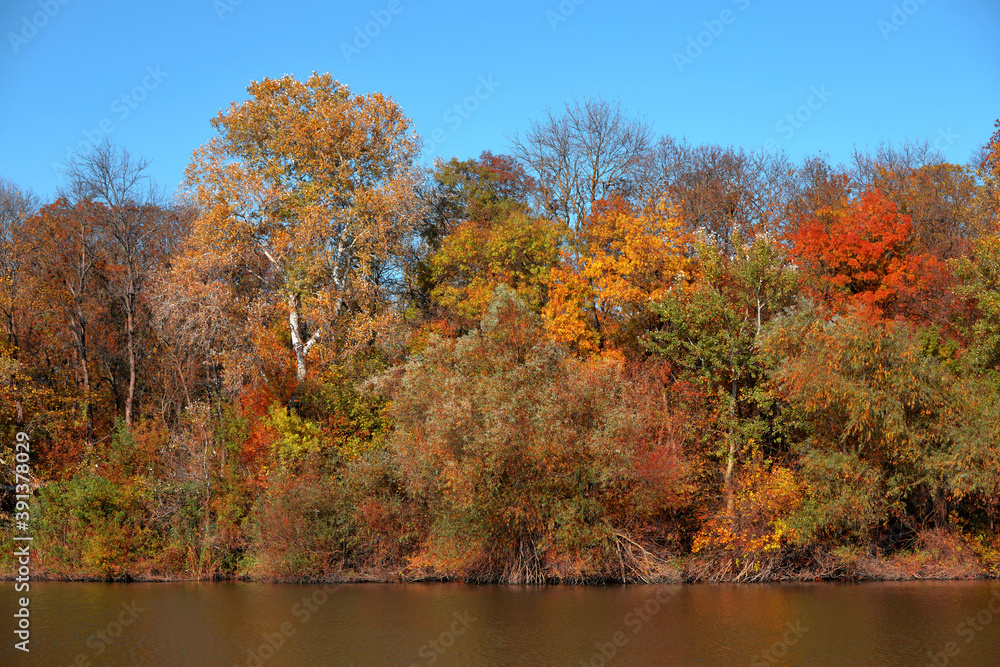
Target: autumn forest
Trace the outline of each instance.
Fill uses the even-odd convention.
[[[949,164],[930,141],[855,148],[849,164],[834,165],[822,155],[794,162],[781,153],[690,142],[654,132],[642,116],[604,99],[574,100],[535,119],[527,131],[475,159],[420,164],[421,137],[389,96],[354,92],[328,75],[253,81],[246,97],[211,119],[213,139],[193,152],[182,187],[169,195],[147,176],[147,159],[106,141],[70,159],[59,195],[46,202],[11,180],[0,180],[0,475],[4,490],[0,521],[12,526],[16,432],[30,434],[33,566],[39,574],[66,579],[459,580],[476,582],[549,583],[998,577],[1000,565],[1000,128],[983,127],[982,149],[966,164]],[[3,560],[12,568],[12,530],[4,530]]]

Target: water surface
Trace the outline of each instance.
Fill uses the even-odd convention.
[[[607,665],[1000,665],[1000,585],[996,582],[927,582],[840,584],[559,587],[538,588],[437,584],[316,586],[239,583],[126,584],[34,582],[30,584],[31,654],[13,650],[17,597],[9,581],[0,590],[4,644],[0,652],[0,665],[88,666],[179,665],[194,667],[228,665],[309,667],[315,665],[567,665],[572,667]]]

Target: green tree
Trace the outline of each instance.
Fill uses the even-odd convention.
[[[764,343],[768,355],[774,355],[778,367],[774,382],[784,400],[788,402],[799,434],[795,448],[801,457],[802,475],[808,489],[802,511],[796,519],[801,538],[846,535],[855,538],[869,538],[894,518],[918,529],[925,524],[920,507],[926,504],[933,508],[933,523],[948,524],[948,470],[941,462],[954,455],[953,448],[965,417],[954,373],[939,355],[927,353],[918,333],[906,324],[871,320],[861,311],[825,320],[814,309],[802,308],[775,321]]]
[[[734,496],[734,474],[737,463],[748,443],[761,440],[768,427],[764,421],[755,418],[769,401],[759,390],[764,371],[759,346],[763,326],[790,302],[796,292],[797,280],[782,246],[764,235],[746,244],[735,233],[729,244],[736,250],[732,256],[704,237],[695,243],[698,271],[691,285],[677,285],[667,297],[649,306],[659,319],[659,326],[645,341],[650,348],[671,360],[685,376],[699,378],[716,392],[721,409],[717,424],[726,435],[722,439],[723,483],[727,512],[731,514]]]

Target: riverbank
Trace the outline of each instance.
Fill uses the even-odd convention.
[[[891,554],[873,554],[851,547],[789,549],[763,556],[729,553],[676,555],[660,554],[655,556],[655,570],[625,572],[623,576],[598,576],[581,572],[570,574],[551,570],[532,583],[543,585],[603,585],[620,584],[767,583],[825,581],[860,582],[942,580],[1000,580],[1000,558],[995,550],[987,549],[957,534],[936,530],[922,534],[915,548],[903,549]],[[337,569],[321,573],[291,573],[271,575],[250,571],[200,573],[193,571],[168,572],[126,563],[112,576],[62,564],[57,571],[43,566],[46,561],[44,547],[39,551],[42,567],[32,570],[30,579],[45,581],[147,582],[241,581],[275,583],[418,583],[523,584],[529,582],[505,581],[497,577],[469,576],[428,567]],[[1,580],[15,580],[16,565],[6,549]]]

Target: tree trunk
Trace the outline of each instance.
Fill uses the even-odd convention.
[[[300,314],[301,300],[298,294],[288,294],[289,314],[289,327],[293,349],[295,353],[297,365],[296,380],[296,393],[307,377],[307,356],[309,351],[318,339],[323,329],[317,329],[305,342],[300,328]]]
[[[131,426],[133,417],[133,407],[135,394],[136,380],[136,359],[134,339],[134,307],[135,301],[134,296],[130,294],[127,298],[127,345],[129,361],[129,385],[125,408],[125,421],[127,425]]]
[[[738,393],[738,381],[733,347],[730,342],[730,359],[732,379],[732,388],[731,403],[729,411],[728,447],[726,467],[724,474],[724,487],[727,515],[730,520],[734,520],[734,499],[735,493],[733,479],[737,449],[737,440],[738,434],[736,428]]]

